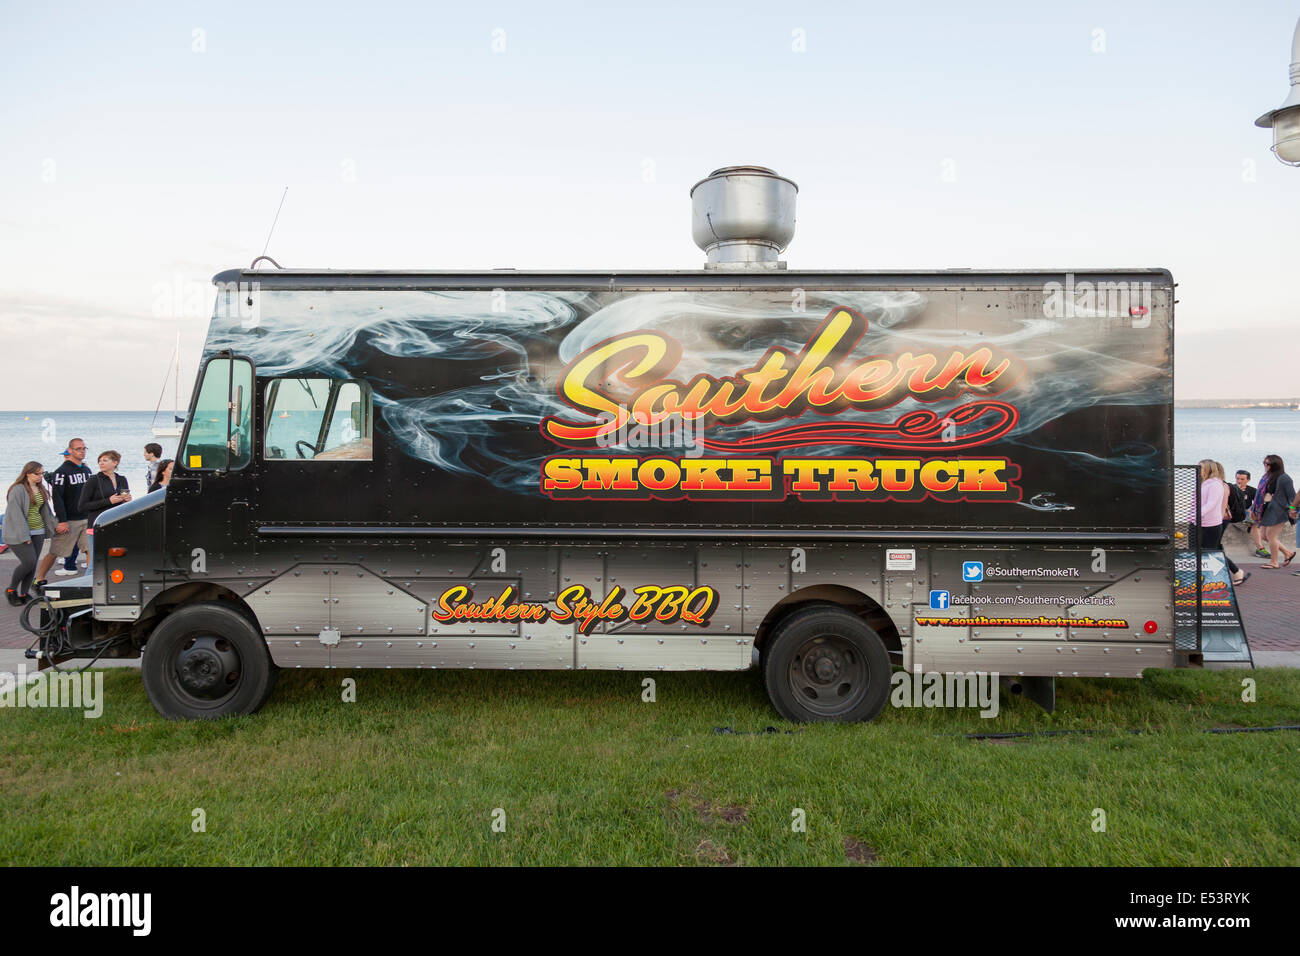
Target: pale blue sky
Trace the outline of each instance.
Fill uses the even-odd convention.
[[[252,3],[0,4],[0,336],[0,407],[153,407],[177,329],[191,376],[211,306],[209,276],[260,253],[283,186],[291,188],[269,252],[287,266],[382,268],[697,268],[703,258],[690,241],[688,187],[715,167],[739,162],[769,165],[800,183],[798,235],[785,257],[795,269],[1170,267],[1179,283],[1179,397],[1300,396],[1294,353],[1279,347],[1299,318],[1291,283],[1300,257],[1300,170],[1279,165],[1253,118],[1283,101],[1297,1],[1241,3],[707,3],[309,4],[278,10]],[[50,376],[49,357],[57,351],[73,375]],[[92,381],[112,381],[112,398],[93,394]]]

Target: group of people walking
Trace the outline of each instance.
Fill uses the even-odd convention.
[[[97,474],[85,464],[87,445],[81,438],[70,440],[61,465],[51,473],[38,461],[28,461],[15,481],[8,487],[2,530],[3,544],[19,559],[5,595],[11,605],[22,606],[32,599],[32,589],[41,590],[56,560],[62,562],[57,575],[78,574],[78,555],[82,556],[81,569],[88,569],[91,558],[89,530],[105,510],[133,499],[125,476],[116,473],[122,458],[114,449],[99,453]],[[172,461],[161,458],[162,450],[158,443],[145,445],[145,459],[149,465],[149,492],[166,486],[171,479]]]
[[[1282,543],[1282,536],[1295,524],[1300,513],[1300,498],[1280,456],[1269,454],[1263,461],[1265,470],[1256,487],[1250,484],[1251,473],[1244,469],[1236,472],[1234,484],[1228,484],[1222,463],[1209,459],[1200,460],[1200,492],[1199,507],[1191,522],[1193,533],[1199,534],[1201,549],[1219,549],[1228,523],[1239,523],[1251,534],[1257,557],[1270,559],[1261,569],[1276,569],[1289,565],[1298,552]],[[1242,584],[1251,575],[1237,566],[1225,553],[1225,559],[1236,585]]]

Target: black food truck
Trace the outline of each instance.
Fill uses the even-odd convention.
[[[59,607],[40,640],[42,665],[74,658],[142,656],[143,686],[164,717],[211,717],[257,711],[281,668],[467,668],[659,671],[759,669],[775,709],[790,720],[869,721],[885,706],[893,670],[998,674],[1050,708],[1056,676],[1140,677],[1145,669],[1199,664],[1173,640],[1172,278],[1166,270],[883,273],[788,270],[776,257],[793,235],[795,184],[762,167],[725,167],[692,189],[695,238],[709,256],[702,271],[573,273],[242,270],[216,275],[217,301],[170,486],[105,512],[94,531],[92,575],[49,590]]]

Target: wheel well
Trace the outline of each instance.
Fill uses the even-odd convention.
[[[792,593],[772,607],[757,630],[754,643],[755,647],[761,650],[765,642],[783,619],[793,612],[814,604],[828,604],[840,607],[859,617],[871,627],[881,638],[892,657],[901,656],[902,650],[899,632],[892,618],[876,601],[859,591],[842,585],[812,585]]]
[[[245,616],[260,634],[261,628],[254,612],[240,596],[227,587],[211,582],[187,582],[170,588],[154,597],[148,604],[142,617],[132,628],[137,644],[143,645],[152,631],[167,615],[180,608],[198,603],[213,602],[227,604]]]

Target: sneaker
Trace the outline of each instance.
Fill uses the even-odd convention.
[[[1266,558],[1271,558],[1271,553],[1269,550],[1262,548],[1257,548],[1254,552],[1255,556]]]
[[[11,606],[19,606],[23,603],[17,593],[13,588],[10,588],[5,591],[6,598]]]
[[[53,573],[57,576],[65,576],[76,575],[78,572],[75,570],[71,570],[63,568],[60,568]]]

